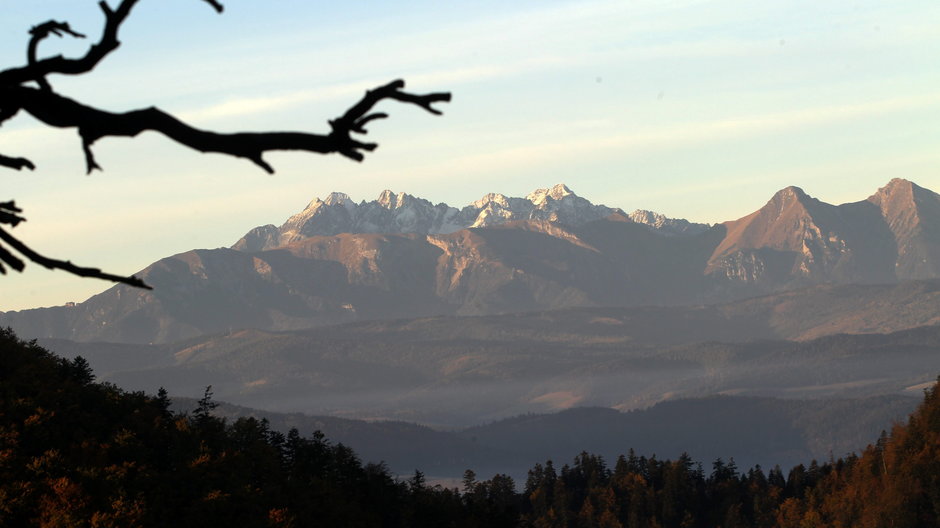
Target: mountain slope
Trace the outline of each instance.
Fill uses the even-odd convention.
[[[0,325],[10,325],[25,336],[141,343],[166,342],[239,328],[282,330],[309,328],[350,321],[441,315],[484,315],[593,306],[690,305],[712,304],[809,287],[845,284],[892,284],[910,278],[936,278],[940,272],[940,196],[898,178],[864,201],[836,206],[826,204],[793,187],[781,190],[763,208],[741,219],[708,228],[638,212],[631,215],[586,201],[561,184],[518,199],[492,194],[459,211],[402,194],[385,193],[376,201],[357,205],[337,192],[288,220],[281,228],[266,226],[252,231],[232,249],[194,250],[160,260],[138,274],[156,287],[150,293],[119,285],[75,306],[0,313]],[[345,232],[352,229],[387,232]]]
[[[895,178],[865,201],[832,206],[809,196],[799,188],[789,187],[780,191],[761,209],[741,219],[723,223],[726,235],[709,259],[706,273],[724,277],[733,282],[755,286],[766,292],[788,287],[825,282],[883,283],[906,279],[935,278],[940,270],[940,196],[905,180]]]
[[[547,221],[525,221],[440,235],[392,234],[347,234],[309,237],[270,251],[246,252],[224,249],[191,251],[163,259],[138,274],[155,288],[147,292],[118,285],[76,306],[7,313],[0,316],[0,323],[13,326],[24,335],[136,343],[167,342],[235,328],[296,329],[356,320],[437,315],[473,315],[597,305],[636,305],[655,297],[656,283],[669,279],[667,269],[656,264],[660,250],[687,245],[689,237],[661,236],[635,223],[603,219],[583,225],[577,232]],[[584,240],[616,239],[616,254],[605,253]],[[652,283],[632,281],[645,270],[657,272]],[[694,289],[686,292],[679,302],[695,299]],[[623,252],[633,255],[632,260],[623,260]]]
[[[866,200],[877,206],[888,228],[893,235],[897,258],[895,264],[898,277],[911,279],[935,277],[940,273],[940,220],[940,195],[906,180],[895,179]]]

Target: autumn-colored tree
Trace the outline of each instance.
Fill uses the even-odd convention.
[[[530,527],[677,528],[735,527],[760,528],[863,528],[940,526],[940,395],[935,385],[907,424],[899,424],[859,455],[792,468],[786,480],[778,467],[765,476],[758,467],[741,474],[731,462],[717,461],[708,477],[687,455],[673,461],[629,454],[619,457],[611,472],[601,457],[583,452],[557,474],[551,461],[530,470],[522,495],[517,493],[512,479],[502,474],[481,482],[471,471],[465,474],[463,492],[429,484],[421,471],[399,483],[382,464],[362,464],[351,448],[330,442],[321,432],[305,438],[294,429],[286,434],[271,430],[266,422],[245,418],[229,423],[211,414],[209,392],[204,395],[202,410],[189,416],[169,412],[166,394],[155,398],[90,381],[90,372],[80,362],[61,360],[35,344],[20,341],[8,329],[0,331],[0,526],[201,526],[294,527],[315,525],[365,527]]]

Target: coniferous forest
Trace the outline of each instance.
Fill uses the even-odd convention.
[[[84,359],[64,360],[32,342],[21,341],[10,330],[1,330],[0,343],[0,526],[87,527],[233,526],[262,527],[342,526],[347,527],[710,527],[940,527],[940,393],[935,385],[906,424],[899,424],[869,445],[861,454],[786,468],[737,468],[732,460],[700,463],[684,456],[672,461],[638,456],[624,446],[625,454],[611,463],[586,452],[560,467],[550,461],[535,466],[519,486],[503,474],[481,481],[468,469],[461,490],[429,485],[420,471],[407,478],[396,478],[382,464],[363,463],[350,448],[315,434],[309,437],[273,431],[266,422],[248,418],[228,422],[212,415],[214,404],[209,389],[192,414],[171,413],[166,392],[151,396],[96,381]]]

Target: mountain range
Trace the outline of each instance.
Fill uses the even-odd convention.
[[[622,210],[593,204],[562,185],[535,191],[523,199],[491,194],[461,209],[387,191],[374,201],[356,204],[341,192],[314,202],[280,226],[255,227],[230,248],[193,250],[159,260],[137,274],[156,288],[150,292],[119,285],[76,305],[1,313],[0,324],[10,326],[24,336],[132,343],[164,343],[232,329],[293,330],[354,321],[446,315],[483,315],[594,306],[647,306],[712,304],[823,284],[874,284],[940,277],[940,195],[908,181],[896,178],[865,200],[836,206],[821,202],[793,186],[777,192],[763,207],[746,217],[710,226],[666,218],[644,210],[627,215]]]
[[[384,190],[376,200],[357,204],[345,193],[333,192],[325,200],[315,199],[302,211],[292,216],[278,228],[271,224],[254,228],[232,246],[233,250],[260,251],[275,248],[316,236],[330,236],[345,233],[369,233],[392,234],[411,233],[428,235],[452,233],[463,229],[489,227],[515,221],[531,220],[553,222],[571,226],[575,226],[602,219],[615,213],[626,216],[622,210],[594,204],[576,195],[563,183],[550,188],[538,189],[524,198],[507,197],[497,193],[491,193],[460,209],[441,203],[435,205],[428,201],[405,193],[396,194],[389,190]],[[689,234],[700,233],[708,229],[708,225],[691,223],[685,220],[670,219],[651,211],[637,210],[628,216],[635,222],[647,225],[664,234]]]
[[[257,226],[228,248],[192,250],[156,261],[139,274],[156,288],[148,292],[119,285],[76,305],[0,313],[0,323],[68,358],[82,355],[101,379],[131,390],[155,391],[162,385],[175,396],[198,396],[210,384],[218,399],[247,407],[223,407],[227,416],[264,415],[276,426],[320,429],[372,459],[388,461],[404,474],[417,466],[453,478],[469,467],[520,472],[541,458],[568,459],[584,448],[610,455],[635,446],[641,453],[674,456],[685,450],[705,459],[734,456],[742,463],[783,464],[852,450],[903,415],[936,377],[940,321],[940,195],[897,178],[863,201],[830,206],[791,186],[780,191],[752,215],[715,225],[698,224],[641,210],[632,213],[588,201],[561,184],[519,198],[490,194],[460,209],[387,190],[374,201],[356,203],[340,192],[314,201],[280,225]]]

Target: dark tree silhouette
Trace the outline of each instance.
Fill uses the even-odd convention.
[[[262,158],[265,152],[275,150],[298,150],[324,154],[337,153],[355,161],[362,161],[366,152],[374,150],[378,144],[355,139],[352,133],[367,134],[366,125],[372,120],[386,118],[388,114],[372,111],[375,105],[386,98],[416,105],[433,114],[441,114],[432,103],[451,101],[450,93],[413,94],[404,91],[405,81],[396,80],[366,92],[362,99],[337,118],[329,121],[330,132],[325,134],[298,132],[261,132],[219,133],[197,129],[154,107],[122,113],[114,113],[89,106],[56,93],[47,78],[50,74],[77,75],[88,73],[121,44],[118,38],[119,29],[139,0],[121,0],[116,9],[104,0],[98,2],[106,20],[99,42],[92,44],[84,56],[77,58],[54,57],[37,58],[37,45],[50,35],[86,38],[64,22],[49,21],[32,28],[27,48],[28,63],[24,66],[0,71],[0,125],[22,110],[49,126],[77,129],[85,156],[87,173],[100,168],[90,147],[97,141],[110,135],[131,137],[148,130],[159,132],[176,142],[201,152],[215,152],[248,159],[270,174],[275,170]],[[47,258],[30,249],[0,225],[0,273],[7,273],[3,264],[21,272],[26,264],[10,250],[29,260],[50,269],[61,269],[80,276],[93,277],[148,288],[139,278],[111,275],[94,268],[83,268],[69,262]],[[25,220],[14,202],[0,202],[0,223],[13,227]],[[30,159],[0,155],[0,166],[18,170],[36,168]],[[221,14],[223,6],[215,0],[203,0]]]

